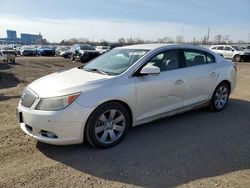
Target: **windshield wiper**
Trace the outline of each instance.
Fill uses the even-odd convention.
[[[95,72],[106,75],[110,75],[110,74],[104,71],[99,69],[94,68],[92,69],[83,69],[86,71],[91,72]]]

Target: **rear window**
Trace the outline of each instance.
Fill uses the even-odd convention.
[[[188,49],[183,51],[184,53],[184,58],[186,66],[187,67],[195,66],[200,65],[208,64],[213,63],[215,63],[215,59],[214,56],[206,52],[201,51],[197,50],[190,50]]]
[[[223,50],[225,48],[223,46],[219,46],[218,48],[217,46],[217,50]]]

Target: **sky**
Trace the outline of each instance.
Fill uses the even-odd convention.
[[[122,37],[127,38],[140,38],[146,40],[157,40],[166,36],[175,39],[177,35],[184,35],[184,41],[192,41],[194,37],[199,40],[207,34],[209,26],[211,30],[210,35],[211,41],[217,34],[229,35],[231,40],[237,41],[242,40],[247,41],[250,34],[250,0],[174,0],[156,0],[152,1],[132,0],[39,0],[0,0],[0,38],[6,37],[6,29],[16,30],[19,38],[20,33],[29,33],[38,34],[40,31],[44,38],[51,42],[59,42],[64,39],[75,38],[87,38],[92,41],[98,41],[102,40],[115,41]]]

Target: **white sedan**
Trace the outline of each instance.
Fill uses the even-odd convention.
[[[229,94],[234,90],[236,83],[236,65],[209,50],[197,46],[187,45],[179,45],[145,44],[116,48],[93,60],[85,66],[75,68],[62,72],[58,72],[41,78],[28,85],[24,91],[17,109],[19,117],[21,129],[30,136],[42,142],[59,145],[81,143],[85,141],[94,146],[101,147],[110,147],[120,142],[124,137],[129,128],[141,124],[160,118],[179,113],[196,108],[207,106],[213,111],[220,111],[226,107],[229,98]]]

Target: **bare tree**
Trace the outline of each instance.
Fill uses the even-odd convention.
[[[167,36],[165,36],[162,40],[163,43],[173,43],[174,42],[172,38]]]
[[[176,38],[176,43],[183,43],[183,36],[181,35],[177,35]]]
[[[225,35],[219,34],[215,36],[214,41],[215,43],[220,44],[228,43],[230,40],[230,36],[229,35]]]
[[[118,39],[118,43],[121,44],[123,44],[127,41],[122,37]]]

